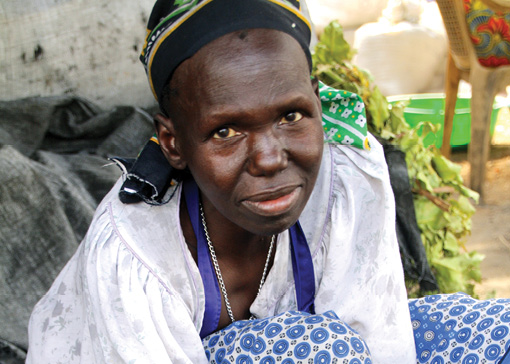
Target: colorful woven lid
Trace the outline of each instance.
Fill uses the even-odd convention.
[[[140,58],[145,67],[151,89],[159,103],[161,94],[172,74],[179,64],[192,56],[202,47],[212,41],[231,32],[248,29],[262,28],[278,30],[289,34],[299,42],[308,59],[311,68],[311,58],[309,47],[311,32],[311,27],[309,21],[300,13],[300,4],[298,0],[287,1],[283,0],[158,0],[155,4],[149,19],[146,40]]]

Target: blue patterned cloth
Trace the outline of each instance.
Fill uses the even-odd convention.
[[[451,363],[472,364],[499,363],[501,359],[510,346],[510,299],[476,300],[463,293],[435,295],[409,301],[409,305],[417,352],[417,362],[435,364]]]
[[[321,364],[338,363],[361,364],[371,364],[370,354],[367,346],[357,332],[338,319],[335,313],[331,311],[320,314],[312,314],[290,311],[276,316],[264,319],[237,321],[225,328],[203,339],[205,351],[210,363],[215,364],[235,363],[240,364],[249,364],[253,363],[268,364],[280,363],[284,364],[317,363]]]
[[[339,319],[335,313],[331,311],[314,315],[291,311],[273,317],[255,320],[238,321],[223,329],[204,338],[203,343],[207,357],[212,364],[224,364],[228,363],[245,364],[253,363],[270,364],[276,363],[291,364],[319,363],[366,364],[372,363],[369,350],[366,344],[357,332]],[[408,301],[414,334],[418,364],[439,364],[457,363],[462,364],[499,364],[510,346],[510,299],[477,300],[464,293],[432,295]]]

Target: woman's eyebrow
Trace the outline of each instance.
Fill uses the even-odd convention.
[[[249,116],[254,112],[260,111],[263,107],[266,111],[268,107],[272,107],[276,112],[281,113],[294,109],[298,109],[312,107],[314,103],[313,98],[300,92],[293,92],[289,95],[280,96],[275,102],[270,102],[243,109],[239,104],[231,105],[223,105],[219,106],[209,114],[206,116],[209,121],[214,121],[219,124],[224,123],[228,123],[237,120],[241,120],[245,117]]]

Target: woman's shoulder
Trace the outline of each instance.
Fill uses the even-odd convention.
[[[98,205],[88,231],[85,241],[96,245],[111,233],[115,244],[124,245],[136,255],[140,255],[144,251],[156,250],[180,244],[182,239],[179,217],[179,204],[180,196],[177,192],[169,201],[160,205],[152,205],[144,202],[132,203],[122,203],[117,194],[123,182],[121,178]]]
[[[323,236],[330,225],[348,217],[362,219],[361,213],[364,206],[371,205],[376,200],[384,203],[380,206],[385,206],[384,202],[391,190],[386,162],[384,156],[383,148],[373,136],[368,135],[371,146],[371,150],[365,150],[337,143],[329,143],[325,144],[321,168],[314,189],[307,205],[300,218],[300,222],[306,227],[305,232],[309,231],[307,239],[316,240],[317,235]]]
[[[383,147],[374,136],[369,133],[367,137],[370,147],[369,149],[362,149],[338,143],[327,144],[331,152],[332,168],[335,178],[338,179],[345,175],[350,176],[354,174],[361,174],[366,178],[373,178],[385,180],[389,178]]]
[[[337,225],[347,225],[356,231],[367,230],[381,226],[392,213],[394,204],[388,169],[382,145],[369,133],[370,150],[366,150],[338,145],[331,145],[331,183],[330,187],[331,213],[330,223]],[[365,223],[372,220],[371,224]]]
[[[118,192],[122,183],[121,179],[105,197],[98,207],[86,236],[82,244],[82,258],[91,262],[102,259],[104,264],[113,264],[131,269],[142,269],[159,281],[162,286],[170,292],[185,296],[194,301],[188,292],[192,290],[194,292],[201,291],[199,275],[199,271],[185,242],[180,225],[179,214],[180,187],[178,185],[175,195],[167,203],[160,205],[151,205],[144,202],[129,204],[122,203],[118,197]]]
[[[189,263],[187,251],[180,248],[180,241],[167,211],[172,206],[148,206],[144,203],[125,205],[119,201],[117,195],[120,184],[118,183],[99,205],[89,231],[73,257],[63,269],[48,292],[35,307],[30,320],[30,362],[93,362],[95,358],[104,357],[104,362],[111,362],[117,352],[128,353],[134,357],[142,355],[153,358],[169,354],[165,351],[145,352],[145,347],[164,348],[159,342],[171,342],[176,347],[183,346],[180,338],[176,341],[172,334],[183,332],[187,333],[194,351],[200,342],[197,333],[201,325],[205,300],[199,275]],[[166,322],[173,330],[157,331],[162,322]],[[124,331],[126,327],[133,329]]]

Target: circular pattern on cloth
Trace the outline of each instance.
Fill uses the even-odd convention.
[[[338,340],[333,343],[333,353],[334,351],[336,357],[341,358],[342,358],[346,357],[349,353],[349,347],[348,343],[344,340]]]
[[[260,364],[274,364],[276,363],[275,359],[269,356],[267,356],[265,357],[260,360]]]
[[[333,322],[329,324],[329,327],[334,333],[342,335],[347,333],[347,330],[345,326],[340,323],[336,322]]]
[[[487,310],[487,314],[492,315],[496,314],[500,312],[504,309],[504,306],[502,305],[496,305],[491,307]]]
[[[430,313],[429,320],[433,322],[441,320],[443,318],[443,314],[440,312],[435,312],[431,314]]]
[[[258,323],[252,327],[252,330],[255,331],[263,330],[268,324],[268,322],[266,321],[260,321],[262,322]]]
[[[253,360],[251,358],[246,355],[240,355],[235,361],[236,364],[253,364]],[[211,362],[213,362],[212,360]]]
[[[272,338],[276,336],[281,332],[282,328],[282,326],[278,324],[270,324],[266,326],[265,334],[268,338]]]
[[[354,350],[359,353],[364,353],[362,352],[366,349],[365,348],[362,342],[358,338],[354,337],[352,337],[350,343],[351,345]]]
[[[229,345],[234,340],[236,336],[236,332],[234,331],[233,331],[226,335],[224,340],[225,344]]]
[[[465,364],[498,363],[510,346],[510,300],[494,299],[481,301],[473,298],[463,293],[447,294],[435,295],[409,301],[409,306],[414,334],[418,363],[436,364],[455,363]]]
[[[479,356],[475,354],[471,353],[473,354],[469,354],[463,359],[462,364],[478,364],[479,362]]]
[[[441,299],[441,295],[437,294],[435,295],[430,295],[425,297],[425,302],[429,303],[433,303]]]
[[[244,336],[243,336],[240,341],[240,346],[241,346],[243,350],[251,350],[255,340],[255,336],[252,334],[248,334]]]
[[[311,351],[311,347],[309,343],[305,342],[301,342],[295,346],[294,353],[295,357],[299,359],[307,359]]]
[[[226,354],[226,349],[224,348],[220,348],[215,354],[215,360],[220,363],[222,362]]]
[[[440,302],[437,307],[439,309],[443,309],[448,307],[452,305],[454,303],[452,302]]]
[[[234,323],[202,340],[206,355],[210,363],[219,364],[234,363],[238,364],[259,363],[269,364],[278,363],[286,364],[309,363],[330,364],[334,363],[371,364],[370,354],[367,346],[361,337],[351,327],[339,320],[335,313],[331,311],[321,314],[313,315],[291,311],[270,318],[244,321],[243,325]]]
[[[313,315],[305,319],[304,322],[307,324],[314,324],[319,323],[324,321],[324,318],[320,316]]]
[[[256,355],[262,354],[265,351],[266,347],[266,342],[260,337],[258,337],[255,341],[253,346],[251,350],[252,353]]]
[[[496,360],[499,356],[501,352],[501,348],[497,345],[496,344],[492,344],[487,347],[484,354],[485,354],[485,358],[491,360]]]
[[[278,355],[282,355],[286,353],[289,347],[289,342],[286,340],[280,340],[274,344],[273,348],[273,352]]]
[[[468,314],[463,317],[463,322],[468,325],[469,325],[475,322],[480,316],[480,312],[476,311],[475,311]]]
[[[468,348],[472,350],[476,350],[482,346],[485,341],[485,338],[483,334],[480,334],[478,335],[472,339],[468,347]]]
[[[460,329],[457,334],[456,339],[458,343],[464,343],[468,341],[471,336],[472,331],[469,327],[465,327],[461,329]]]
[[[292,339],[298,339],[302,336],[303,336],[306,330],[305,326],[301,325],[296,325],[287,330],[287,336],[291,338]]]
[[[328,351],[324,350],[323,350],[319,352],[318,352],[315,357],[314,359],[314,363],[324,364],[328,364],[331,363],[331,355]]]
[[[329,338],[329,333],[325,328],[321,327],[318,328],[314,329],[313,329],[310,335],[310,337],[311,341],[315,344],[319,344],[324,342],[325,341]]]
[[[464,348],[462,347],[456,347],[451,351],[450,358],[451,362],[454,363],[459,362],[464,352]]]
[[[505,312],[505,313],[501,315],[501,318],[500,316],[501,321],[506,323],[510,322],[510,312]]]
[[[464,306],[455,306],[449,310],[449,314],[452,316],[458,316],[466,311],[466,307]]]
[[[496,341],[502,340],[503,339],[508,336],[509,330],[508,326],[507,326],[502,325],[498,326],[491,331],[491,338]]]
[[[431,364],[444,364],[444,359],[442,357],[438,356],[436,356],[431,362]]]

